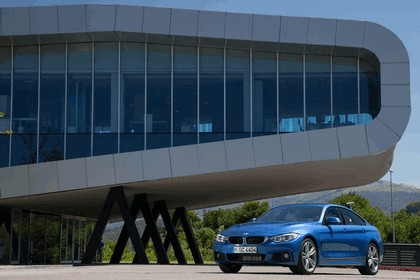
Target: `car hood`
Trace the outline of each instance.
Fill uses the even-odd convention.
[[[290,222],[277,222],[265,223],[253,222],[249,223],[234,225],[227,229],[221,232],[222,235],[229,236],[241,236],[245,235],[250,236],[273,236],[286,233],[293,232],[300,232],[299,228],[300,229],[314,223]]]

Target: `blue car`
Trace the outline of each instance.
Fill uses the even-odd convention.
[[[251,222],[243,224],[234,225],[218,234],[214,243],[214,257],[221,270],[226,273],[237,273],[245,265],[277,265],[289,267],[293,273],[302,274],[312,274],[318,266],[347,266],[357,267],[360,273],[364,275],[376,275],[383,257],[383,243],[379,231],[351,209],[339,205],[329,204],[295,204],[273,208]]]

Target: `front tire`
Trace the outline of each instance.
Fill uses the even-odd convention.
[[[222,272],[227,273],[235,273],[239,272],[242,267],[242,265],[240,264],[220,264],[219,267],[220,268]]]
[[[290,267],[290,269],[293,273],[302,274],[311,274],[315,271],[317,263],[317,257],[318,255],[316,246],[313,240],[309,238],[307,238],[302,242],[298,258],[298,265],[296,266]]]
[[[377,247],[374,243],[370,243],[368,247],[367,253],[366,256],[366,262],[365,266],[357,268],[362,275],[376,275],[379,269],[379,251]]]

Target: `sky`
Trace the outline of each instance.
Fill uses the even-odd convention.
[[[412,110],[408,126],[394,153],[394,160],[391,168],[394,170],[393,177],[393,182],[409,184],[420,188],[420,58],[420,0],[350,0],[257,0],[149,0],[103,0],[99,1],[87,0],[0,0],[0,6],[4,7],[27,6],[40,6],[74,4],[91,4],[95,3],[110,4],[121,4],[160,7],[177,8],[261,14],[344,19],[372,21],[384,26],[392,31],[402,40],[408,51],[410,61],[411,101]],[[389,181],[389,172],[382,178]]]

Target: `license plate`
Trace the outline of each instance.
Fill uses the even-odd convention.
[[[257,252],[257,247],[234,247],[234,253],[247,253],[256,254]]]

